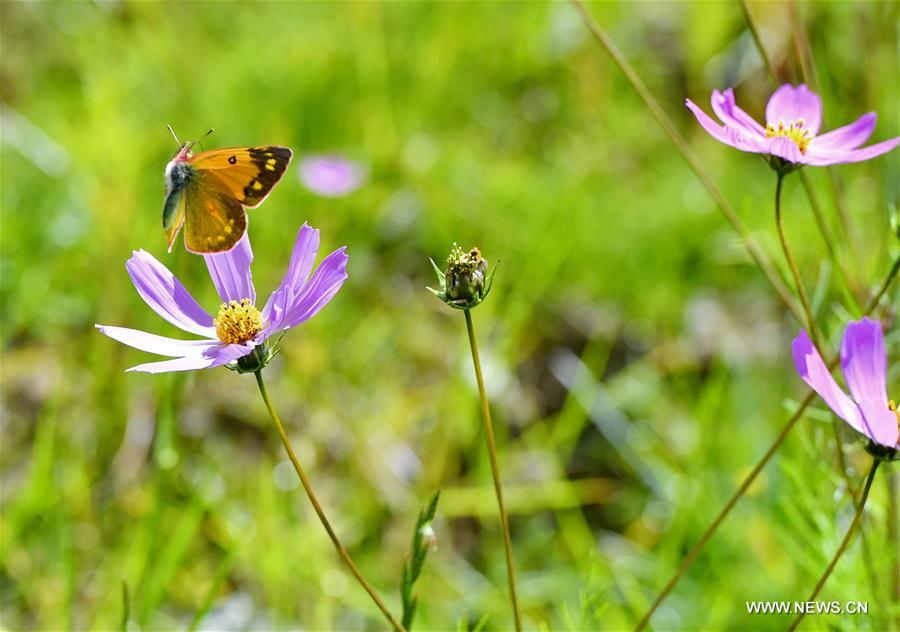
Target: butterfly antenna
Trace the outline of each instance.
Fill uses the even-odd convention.
[[[202,137],[191,142],[191,146],[196,145],[194,144],[199,144],[202,149],[202,144],[202,140],[210,135],[215,131],[214,128],[210,128]]]
[[[175,133],[172,127],[172,126],[167,124],[166,126],[169,131],[180,148],[183,146],[182,144]]]

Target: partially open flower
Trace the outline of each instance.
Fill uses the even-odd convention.
[[[447,270],[443,273],[431,259],[432,265],[439,280],[440,290],[428,289],[446,303],[452,307],[460,309],[469,309],[478,305],[490,292],[496,267],[491,271],[490,275],[487,274],[488,262],[482,257],[478,248],[473,248],[467,251],[454,244],[447,261]]]
[[[864,148],[860,147],[873,132],[877,116],[874,112],[867,113],[851,124],[820,135],[819,131],[822,115],[821,98],[804,84],[795,87],[785,83],[772,94],[766,108],[766,126],[762,125],[736,105],[733,89],[723,91],[713,90],[711,101],[713,111],[723,124],[718,123],[688,98],[686,104],[704,129],[717,140],[743,151],[767,155],[771,167],[779,171],[786,172],[806,164],[819,166],[864,161],[890,151],[900,143],[900,136]]]
[[[894,401],[888,399],[886,384],[887,360],[881,323],[867,318],[847,324],[841,347],[841,362],[843,375],[852,397],[847,395],[834,379],[806,332],[802,330],[792,343],[793,356],[796,368],[802,379],[819,394],[829,407],[852,427],[870,440],[869,452],[881,458],[892,459],[898,456],[900,432],[900,414]]]
[[[246,234],[231,251],[204,256],[211,278],[223,302],[214,318],[202,308],[170,271],[151,255],[143,250],[136,251],[125,265],[139,295],[161,317],[184,331],[201,336],[201,340],[178,340],[127,328],[96,325],[102,333],[129,346],[175,359],[138,365],[127,370],[154,373],[200,369],[224,365],[240,372],[254,372],[264,367],[277,351],[269,346],[269,339],[309,319],[330,301],[347,278],[345,248],[340,248],[329,254],[313,273],[319,242],[319,232],[305,224],[298,233],[288,270],[281,284],[272,294],[261,311],[255,305],[256,296],[250,268],[253,258],[249,238]]]

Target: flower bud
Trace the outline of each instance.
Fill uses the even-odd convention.
[[[487,272],[488,262],[482,257],[478,247],[465,251],[455,243],[447,260],[447,267],[446,272],[442,272],[432,259],[432,263],[440,284],[440,290],[428,289],[450,306],[459,309],[469,309],[476,306],[487,296],[491,289],[495,267],[488,276]]]

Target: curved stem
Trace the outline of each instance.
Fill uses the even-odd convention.
[[[815,394],[811,390],[765,454],[755,466],[700,538],[683,559],[677,570],[657,596],[649,609],[636,626],[636,632],[644,629],[652,616],[663,601],[667,597],[733,508],[753,483],[758,475],[778,449],[814,398]]]
[[[339,540],[325,514],[298,459],[281,421],[270,400],[260,371],[255,372],[256,378],[261,395],[268,410],[275,424],[282,442],[312,505],[321,522],[338,552],[356,579],[369,595],[394,630],[404,632],[404,628],[393,616],[381,600],[375,591],[362,575],[352,560],[349,554]]]
[[[474,368],[481,402],[483,426],[487,444],[495,491],[501,519],[510,596],[515,622],[515,628],[517,632],[521,632],[522,627],[517,600],[514,565],[513,561],[508,516],[505,509],[490,410],[483,378],[480,360],[474,328],[470,310],[464,310]]]
[[[863,515],[863,512],[874,477],[880,460],[874,459],[872,467],[868,475],[858,506],[856,513],[837,551],[823,574],[819,580],[807,601],[812,602],[816,598],[832,572],[838,561],[846,549]],[[795,630],[802,620],[805,614],[802,610],[792,623],[788,629],[789,632]]]
[[[812,312],[811,303],[801,280],[799,272],[787,243],[781,212],[781,194],[784,177],[783,173],[778,173],[775,197],[775,217],[780,241],[784,255],[790,270],[805,314],[812,339],[819,346],[821,338]]]
[[[815,393],[810,390],[799,406],[768,450],[744,479],[740,486],[685,557],[669,581],[657,596],[649,609],[637,625],[636,630],[640,631],[645,627],[656,610],[676,585],[733,508],[746,492],[764,467],[777,451],[794,426],[814,399]],[[895,261],[884,281],[865,308],[864,315],[868,315],[873,312],[900,272],[900,256]],[[835,356],[827,365],[829,372],[837,366],[840,357]]]
[[[631,65],[598,22],[592,16],[581,0],[571,0],[572,4],[579,12],[585,24],[593,36],[604,48],[612,60],[619,68],[683,158],[716,203],[723,215],[738,235],[748,253],[766,277],[785,304],[798,319],[802,321],[803,315],[781,276],[765,252],[752,237],[734,208],[727,200],[700,160],[693,152],[672,121],[648,89]]]
[[[799,174],[810,203],[815,219],[824,243],[829,253],[831,260],[854,302],[859,307],[858,286],[847,273],[833,242],[819,203],[806,170],[801,170]],[[756,22],[751,13],[747,0],[740,0],[741,9],[753,40],[771,81],[776,87],[782,83],[778,78],[770,58],[764,46],[758,30]],[[807,38],[800,32],[796,14],[796,7],[792,5],[792,30],[794,41],[805,45],[804,52],[812,60]],[[848,238],[852,237],[848,219],[840,201],[840,197],[836,195],[835,202],[846,234]],[[836,177],[832,167],[825,167],[831,177],[832,185],[836,188]],[[806,83],[810,82],[801,66],[803,78]]]

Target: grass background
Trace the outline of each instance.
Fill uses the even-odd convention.
[[[163,167],[175,151],[165,123],[187,138],[217,128],[206,148],[267,143],[291,146],[298,155],[336,151],[367,164],[367,185],[345,199],[320,199],[302,189],[293,167],[267,203],[249,214],[257,291],[265,297],[282,276],[297,228],[305,221],[322,230],[322,254],[347,244],[350,279],[322,314],[285,337],[285,350],[267,371],[271,394],[339,534],[366,575],[396,611],[400,572],[416,513],[435,488],[444,489],[435,527],[439,543],[420,580],[417,629],[510,629],[503,554],[462,319],[423,290],[433,279],[427,257],[441,260],[455,240],[502,262],[491,298],[475,312],[501,452],[524,615],[528,629],[624,629],[634,625],[687,551],[782,427],[803,390],[790,365],[789,344],[798,327],[637,96],[566,3],[313,3],[6,2],[2,3],[2,228],[0,260],[2,347],[2,518],[0,522],[0,609],[3,629],[114,629],[128,603],[131,629],[382,629],[378,613],[342,566],[297,484],[251,378],[221,369],[174,375],[124,374],[124,369],[151,358],[97,334],[95,322],[179,335],[141,303],[123,268],[132,249],[146,248],[172,269],[210,311],[219,304],[201,261],[179,248],[166,255],[160,223]],[[835,458],[833,418],[818,401],[654,618],[656,629],[784,629],[787,617],[747,615],[745,600],[804,600],[845,532],[853,508]],[[742,107],[760,119],[771,88],[737,3],[647,3],[591,5],[778,267],[783,268],[773,224],[774,175],[759,157],[722,147],[704,134],[682,103],[687,96],[706,107],[710,90],[734,85]],[[798,3],[796,13],[812,44],[827,130],[878,110],[877,141],[900,130],[897,3]],[[898,154],[810,174],[847,267],[864,295],[876,288],[899,250],[889,222],[898,205]],[[806,628],[883,629],[896,619],[897,551],[896,464],[876,479],[866,526],[870,565],[857,541],[839,565],[820,598],[870,602],[869,617],[811,617]],[[834,275],[796,174],[784,191],[787,229],[832,350],[857,309]],[[789,4],[753,3],[753,10],[781,78],[798,81]],[[868,466],[868,455],[840,423],[838,436],[857,485]],[[900,334],[889,328],[892,394],[900,398]],[[897,288],[878,310],[887,325],[897,322]],[[835,200],[846,206],[851,232],[842,231]]]

